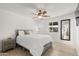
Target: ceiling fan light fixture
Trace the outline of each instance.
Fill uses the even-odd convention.
[[[45,10],[39,9],[34,15],[38,18],[49,17],[47,14],[47,11]]]
[[[42,16],[38,16],[38,18],[42,18]]]

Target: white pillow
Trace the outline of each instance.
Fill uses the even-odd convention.
[[[19,35],[22,35],[20,36],[24,35],[24,31],[19,31]]]

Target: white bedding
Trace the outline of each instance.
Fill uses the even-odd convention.
[[[40,56],[42,53],[44,49],[44,45],[50,42],[52,42],[52,38],[48,35],[42,34],[32,34],[28,35],[18,36],[16,40],[17,43],[25,48],[29,49],[30,53],[34,56]]]

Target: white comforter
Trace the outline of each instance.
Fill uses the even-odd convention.
[[[17,43],[25,48],[29,49],[30,53],[34,56],[40,56],[42,53],[44,49],[44,45],[50,42],[52,42],[52,38],[48,35],[42,34],[30,34],[32,35],[28,35],[18,36],[16,41]]]

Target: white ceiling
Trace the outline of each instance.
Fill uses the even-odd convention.
[[[75,11],[77,6],[77,3],[34,3],[36,4],[32,3],[11,3],[7,4],[9,3],[3,3],[5,4],[1,3],[0,6],[0,10],[4,10],[8,11],[19,14],[28,16],[28,17],[33,15],[33,13],[37,10],[35,9],[41,8],[46,9],[44,10],[48,10],[47,11],[49,15],[49,16],[54,17],[62,15]]]

